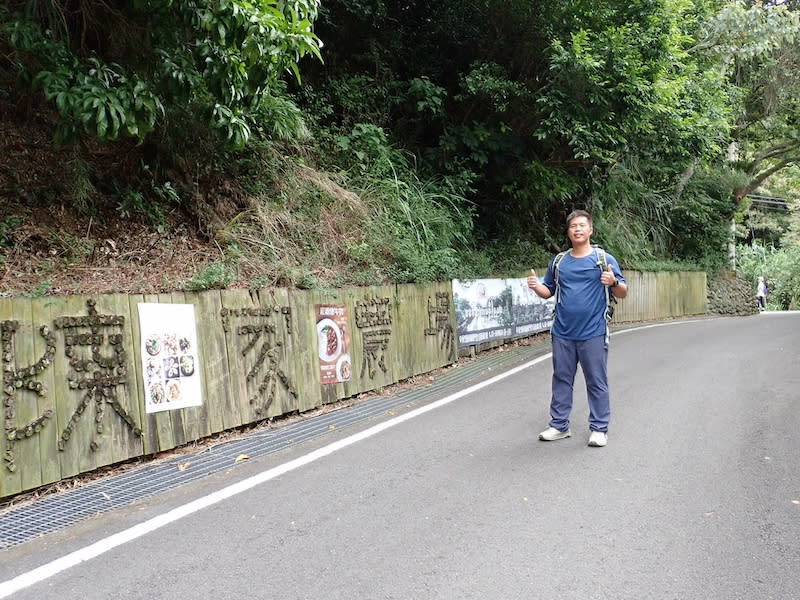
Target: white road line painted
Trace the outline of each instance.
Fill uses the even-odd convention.
[[[534,359],[456,393],[374,426],[348,437],[320,448],[308,454],[263,472],[193,501],[94,543],[4,582],[0,583],[0,598],[6,598],[16,592],[48,579],[62,572],[183,518],[317,460],[404,422],[441,407],[493,384],[550,358],[553,353],[548,353]],[[616,332],[611,337],[636,330],[700,321],[709,319],[688,320],[647,325]]]
[[[136,539],[206,508],[315,461],[397,425],[455,401],[550,358],[548,353],[451,395],[374,426],[348,437],[325,446],[281,465],[272,468],[169,511],[144,522],[124,530],[4,582],[0,583],[0,598],[6,598],[16,592],[33,585]]]

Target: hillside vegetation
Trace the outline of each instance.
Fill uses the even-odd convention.
[[[266,286],[330,287],[444,279],[457,272],[467,276],[478,273],[466,263],[457,263],[470,253],[471,214],[441,202],[408,172],[404,181],[377,181],[369,188],[348,187],[348,176],[315,169],[301,146],[266,142],[237,152],[222,151],[231,163],[196,163],[206,173],[191,185],[144,183],[144,190],[125,182],[124,161],[145,161],[143,150],[134,146],[57,149],[52,146],[52,115],[45,109],[32,119],[15,120],[14,109],[5,103],[0,129],[6,135],[0,150],[7,159],[0,178],[5,200],[0,208],[0,272],[3,294],[152,293],[174,290]],[[115,184],[128,186],[123,196],[105,193],[96,182],[111,173]],[[400,156],[390,169],[401,170]]]
[[[564,217],[577,207],[595,215],[595,237],[628,268],[724,270],[730,248],[738,243],[746,280],[767,269],[787,306],[800,297],[794,190],[797,179],[798,15],[793,2],[770,4],[710,0],[552,3],[525,1],[466,4],[452,0],[429,2],[277,0],[139,0],[120,6],[100,0],[9,0],[0,11],[0,293],[37,295],[273,286],[324,287],[523,274],[564,246]],[[783,197],[789,210],[774,216],[754,211],[747,196],[755,192]]]

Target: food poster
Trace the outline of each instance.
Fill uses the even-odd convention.
[[[146,412],[151,413],[201,405],[202,401],[194,305],[147,303],[138,303],[141,337],[142,372],[144,383]]]
[[[330,384],[350,381],[352,377],[352,363],[348,348],[350,341],[346,313],[346,307],[342,305],[316,305],[316,327],[318,339],[318,353],[320,362],[321,384]]]

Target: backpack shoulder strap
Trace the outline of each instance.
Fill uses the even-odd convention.
[[[603,271],[607,270],[608,263],[605,250],[601,246],[597,245],[592,245],[595,251],[598,258],[598,263],[600,267]]]
[[[560,263],[563,259],[567,252],[567,251],[560,252],[554,257],[552,267],[554,278],[557,285],[558,279],[558,267]]]
[[[607,306],[606,315],[606,320],[610,321],[614,313],[614,307],[611,305],[617,303],[617,299],[611,292],[609,287],[605,286],[606,302]],[[598,265],[602,271],[606,271],[608,268],[608,261],[605,250],[600,245],[592,245],[596,253],[598,261]]]
[[[561,297],[560,296],[559,271],[559,265],[568,251],[560,252],[554,257],[552,267],[553,275],[556,288],[555,297],[555,301],[557,305]]]

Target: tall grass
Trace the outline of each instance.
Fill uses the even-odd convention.
[[[621,259],[631,262],[653,260],[656,256],[665,254],[671,233],[669,228],[671,200],[668,194],[652,189],[652,183],[634,161],[617,164],[611,169],[606,179],[599,187],[592,200],[591,209],[594,216],[594,241],[602,245]]]
[[[471,205],[456,192],[445,190],[438,182],[422,180],[414,173],[404,168],[402,179],[396,170],[392,169],[392,177],[371,177],[367,181],[363,192],[375,209],[368,220],[370,245],[380,254],[386,257],[389,265],[388,275],[397,282],[426,282],[447,279],[460,276],[460,264],[462,253],[471,246],[472,218]]]
[[[273,154],[268,160],[274,185],[251,198],[250,209],[233,219],[219,237],[226,245],[226,252],[235,259],[241,276],[257,285],[317,288],[347,285],[372,285],[393,282],[426,282],[462,276],[464,256],[468,254],[471,242],[472,216],[469,203],[446,182],[422,180],[400,153],[382,148],[381,155],[348,172],[322,171]]]

